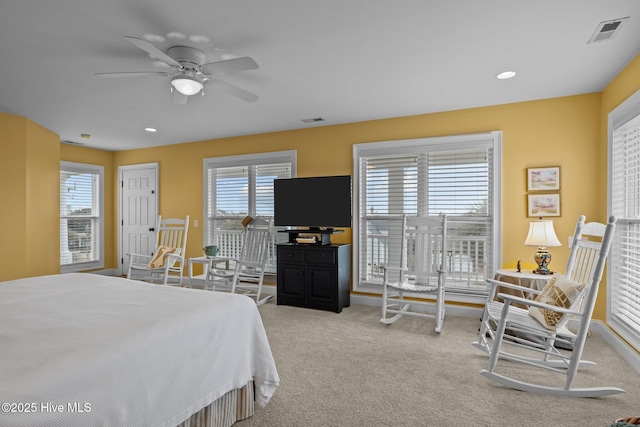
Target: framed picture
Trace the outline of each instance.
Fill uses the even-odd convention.
[[[528,197],[528,217],[549,217],[560,216],[560,194],[530,194]]]
[[[560,190],[560,167],[527,168],[527,179],[528,183],[527,188],[528,191],[545,191]]]

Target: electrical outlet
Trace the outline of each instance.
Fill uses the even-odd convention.
[[[193,223],[194,227],[194,228],[198,228],[199,224],[199,221],[196,219],[195,218]]]

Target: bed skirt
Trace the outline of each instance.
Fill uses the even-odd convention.
[[[191,416],[176,427],[229,427],[238,421],[248,418],[254,415],[254,392],[253,381],[249,381],[244,387],[230,391],[217,400],[202,409]]]

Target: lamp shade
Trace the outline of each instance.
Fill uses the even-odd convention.
[[[541,220],[531,221],[527,237],[526,238],[524,244],[530,246],[552,247],[561,246],[561,243],[558,239],[554,230],[553,221],[539,219]]]
[[[172,86],[179,92],[183,94],[188,96],[197,94],[201,90],[203,89],[203,84],[199,81],[193,77],[186,75],[181,75],[173,78],[171,82]]]

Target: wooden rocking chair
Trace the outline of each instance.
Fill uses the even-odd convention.
[[[271,219],[252,219],[246,226],[240,255],[238,259],[234,259],[235,265],[234,270],[221,270],[213,268],[209,269],[205,283],[205,289],[222,290],[246,295],[255,300],[257,305],[262,305],[270,299],[272,295],[262,296],[262,290],[266,261],[270,246],[272,232]]]
[[[382,314],[381,323],[392,324],[404,316],[408,316],[424,318],[435,318],[436,322],[435,331],[439,333],[442,328],[445,313],[444,296],[444,290],[446,275],[446,216],[418,217],[403,215],[400,235],[394,236],[390,231],[389,236],[390,245],[397,242],[399,249],[399,266],[388,266],[384,268],[383,285]],[[429,296],[435,299],[435,304],[425,301],[404,299],[405,293]],[[428,311],[435,308],[435,314]]]
[[[574,234],[571,240],[572,244],[566,267],[564,277],[574,282],[585,285],[590,281],[596,267],[596,262],[605,230],[604,224],[594,222],[585,224],[586,216],[580,216],[574,230]],[[508,290],[515,295],[524,296],[530,299],[534,299],[541,293],[542,289],[527,288],[519,285],[492,279],[487,279],[490,289],[487,301],[485,305],[477,341],[471,345],[487,353],[491,350],[492,341],[495,336],[495,331],[503,305],[502,301],[495,295],[501,290]],[[563,321],[557,328],[558,336],[575,337],[575,335],[566,328],[567,321]],[[573,341],[555,340],[557,344],[566,348],[573,348]],[[580,305],[586,289],[585,287],[579,295],[580,300],[573,302],[576,307]],[[518,312],[516,304],[512,304],[510,309],[512,313]],[[593,365],[593,362],[581,361],[581,366]],[[503,352],[501,357],[509,358],[508,354]],[[527,310],[522,310],[520,314],[525,315]],[[528,307],[519,305],[520,308],[528,309]],[[597,241],[588,243],[592,239]]]
[[[597,387],[577,388],[572,386],[579,367],[592,366],[596,363],[581,359],[601,279],[615,228],[615,217],[610,217],[607,225],[593,222],[585,224],[585,216],[580,216],[575,231],[565,276],[552,279],[542,291],[527,289],[520,290],[538,295],[535,300],[499,293],[499,297],[503,302],[495,301],[491,295],[485,308],[478,342],[473,345],[489,353],[489,368],[481,371],[482,375],[505,386],[523,391],[560,396],[596,397],[622,393],[623,389],[612,387]],[[499,362],[504,364],[514,362],[522,364],[522,370],[526,365],[560,374],[566,377],[563,388],[542,384],[535,381],[536,374],[534,370],[525,372],[533,378],[531,382],[518,380],[495,372]],[[571,320],[578,323],[577,332],[573,333],[566,326]],[[494,286],[516,286],[501,282],[489,281]],[[572,347],[572,351],[563,351],[558,344]],[[529,309],[514,307],[512,303],[520,303]],[[504,350],[509,345],[514,351]]]
[[[187,236],[189,221],[188,214],[185,219],[173,218],[162,220],[161,216],[158,216],[158,225],[156,235],[156,246],[152,254],[128,254],[130,258],[128,273],[127,278],[132,279],[149,280],[153,283],[161,277],[163,285],[167,285],[170,276],[177,277],[179,286],[182,285],[183,270],[186,251]]]

